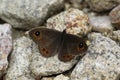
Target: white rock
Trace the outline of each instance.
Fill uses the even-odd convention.
[[[69,77],[65,76],[62,74],[57,76],[52,80],[69,80]]]
[[[57,11],[58,11],[63,8],[64,5],[63,0],[11,0],[13,1],[9,0],[0,0],[0,18],[1,18],[5,21],[13,25],[13,27],[23,29],[29,29],[33,27],[38,27],[38,26],[43,24],[43,23],[48,17],[49,16]]]
[[[88,4],[91,10],[92,9],[93,11],[100,12],[104,12],[110,10],[119,4],[120,4],[120,0],[85,0]]]
[[[11,29],[11,25],[9,24],[2,24],[4,25],[0,25],[0,77],[2,73],[3,74],[6,70],[8,66],[8,58],[7,60],[8,56],[12,50],[13,46],[12,48],[12,35],[11,37],[12,34]]]
[[[95,36],[91,44],[92,45],[90,45],[86,55],[85,55],[77,65],[73,71],[71,75],[71,80],[117,80],[119,78],[120,72],[120,46],[117,45],[116,42],[110,39],[99,34],[99,36],[97,33],[96,38]],[[92,35],[91,36],[95,35],[95,33]]]
[[[91,31],[91,28],[88,24],[88,17],[84,12],[79,10],[80,9],[78,9],[71,8],[67,10],[63,12],[62,12],[59,14],[55,16],[53,16],[53,17],[48,19],[47,22],[47,26],[48,28],[52,28],[57,30],[62,31],[65,29],[66,29],[67,33],[74,34],[76,35],[77,34],[83,35],[89,33],[87,32]]]
[[[113,30],[112,23],[111,25],[110,17],[108,16],[93,16],[95,17],[91,16],[93,17],[89,16],[90,23],[92,26],[94,31],[103,32],[108,32]]]
[[[43,77],[42,80],[69,80],[69,77],[65,76],[62,74],[58,75],[54,78],[52,77]]]
[[[12,53],[10,57],[10,62],[8,70],[5,78],[7,79],[5,80],[34,80],[34,78],[30,77],[30,72],[29,67],[30,61],[30,57],[32,53],[31,48],[31,42],[33,42],[29,39],[25,37],[21,37],[23,38],[19,38],[16,40],[14,40],[14,48]]]
[[[114,31],[108,34],[109,37],[114,40],[120,43],[120,30],[116,30],[118,31]]]
[[[37,77],[35,76],[45,76],[61,73],[68,70],[72,68],[73,66],[73,65],[78,61],[74,59],[69,62],[66,63],[62,62],[59,60],[57,55],[49,58],[42,57],[38,50],[38,47],[37,46],[33,41],[26,37],[20,37],[22,38],[18,38],[14,40],[14,49],[10,57],[10,63],[6,76],[6,80],[30,80],[28,79],[33,80]]]
[[[51,78],[43,78],[40,80],[54,80]],[[39,79],[38,78],[38,80],[39,80]]]
[[[120,13],[119,15],[120,11],[120,5],[117,6],[110,11],[109,15],[111,19],[111,22],[114,23],[120,23]]]

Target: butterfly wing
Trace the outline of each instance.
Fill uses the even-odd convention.
[[[44,28],[34,28],[36,29],[32,29],[29,33],[30,36],[33,40],[34,41],[38,44],[38,47],[40,52],[42,56],[46,57],[50,57],[54,55],[55,55],[56,52],[58,48],[58,44],[60,43],[61,32],[55,30]]]
[[[77,36],[69,34],[65,34],[64,37],[64,39],[62,43],[62,47],[60,47],[60,50],[58,56],[59,59],[64,62],[70,61],[72,59],[77,55],[81,55],[81,57],[84,53],[82,52],[85,52],[87,50],[87,46],[84,40],[81,38]]]

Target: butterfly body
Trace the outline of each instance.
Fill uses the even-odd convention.
[[[87,50],[87,46],[84,40],[81,40],[83,39],[79,37],[71,34],[67,34],[65,29],[63,32],[58,32],[60,31],[44,28],[34,28],[36,29],[32,29],[29,33],[30,36],[33,40],[34,41],[38,44],[39,52],[40,50],[41,55],[47,58],[53,56],[57,53],[58,53],[58,57],[61,61],[66,62],[70,61],[72,59],[77,55],[81,55],[82,57],[84,51],[85,52]]]

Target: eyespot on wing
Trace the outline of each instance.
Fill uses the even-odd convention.
[[[72,60],[75,56],[71,54],[67,54],[69,53],[62,55],[63,54],[59,54],[58,57],[60,61],[67,62]]]
[[[30,31],[29,34],[30,36],[33,40],[34,41],[37,43],[41,40],[42,40],[42,33],[39,29],[37,30],[38,29],[34,29]]]
[[[78,52],[84,52],[88,49],[87,44],[83,41],[84,42],[79,42],[78,46],[77,47]]]

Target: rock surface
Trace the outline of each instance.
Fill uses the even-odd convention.
[[[60,13],[60,14],[57,15],[53,17],[48,19],[47,22],[47,26],[48,28],[52,28],[57,30],[62,31],[66,28],[67,33],[74,34],[81,34],[79,35],[87,34],[90,30],[91,32],[91,28],[88,23],[88,17],[84,12],[77,9],[70,8],[70,9]]]
[[[69,77],[65,76],[62,74],[57,76],[52,80],[69,80]]]
[[[120,44],[120,30],[116,30],[118,31],[114,31],[108,34],[108,38],[109,37],[117,42],[119,42]]]
[[[65,6],[65,8],[66,10],[72,7],[73,8],[82,9],[84,5],[82,5],[84,1],[85,0],[64,0],[66,1]]]
[[[51,78],[42,78],[41,80],[53,80],[53,78],[49,77]],[[37,79],[39,80],[41,79]]]
[[[99,12],[102,12],[110,10],[119,4],[120,4],[120,0],[86,0],[86,1],[92,10]]]
[[[0,80],[120,80],[120,30],[117,30],[116,24],[120,25],[119,24],[119,20],[120,16],[119,14],[120,7],[116,5],[120,5],[120,0],[64,0],[17,0],[0,0],[0,22],[2,25],[0,25]],[[68,62],[62,62],[58,59],[58,55],[56,53],[56,55],[52,57],[46,58],[42,56],[41,55],[38,49],[38,45],[31,40],[27,34],[28,33],[25,33],[27,29],[30,29],[34,27],[44,27],[55,29],[59,31],[63,31],[66,27],[67,33],[87,37],[88,35],[88,41],[86,37],[88,47],[87,54],[82,57],[81,59],[77,58],[75,58],[72,60]],[[64,11],[61,11],[61,13],[58,13],[63,7],[66,3],[62,2],[64,1],[68,3],[66,4],[69,4],[68,8],[64,7]],[[11,26],[8,24],[3,24],[6,22],[10,23],[13,27],[11,31]],[[50,16],[55,13],[57,13],[57,14],[51,17]],[[89,5],[90,7],[87,6]],[[102,12],[100,13],[97,12]],[[12,35],[10,34],[13,33]]]
[[[30,62],[28,61],[30,61],[30,57],[32,53],[31,44],[32,41],[29,39],[25,37],[23,37],[21,38],[16,39],[18,40],[14,40],[14,48],[12,53],[10,57],[10,62],[9,67],[7,71],[7,73],[5,77],[6,80],[33,80],[35,79],[31,77],[30,74],[29,66]]]
[[[40,75],[41,76],[45,76],[61,73],[68,70],[73,67],[73,65],[78,61],[76,60],[71,60],[71,61],[66,63],[59,61],[58,57],[56,56],[58,55],[49,58],[45,58],[41,56],[39,52],[36,44],[28,38],[26,37],[22,37],[20,38],[16,38],[18,39],[14,40],[14,49],[11,55],[10,59],[11,59],[9,67],[7,72],[6,79],[7,80],[34,80],[35,77]]]
[[[11,29],[11,25],[7,24],[3,24],[1,25],[0,26],[0,76],[2,76],[2,75],[6,70],[8,66],[8,59],[7,61],[8,56],[12,50],[13,46],[12,48],[12,39],[11,35],[12,35]]]
[[[43,23],[49,16],[57,11],[61,10],[62,9],[64,5],[63,0],[11,0],[13,1],[9,0],[0,0],[0,18],[1,18],[5,21],[11,24],[13,27],[23,29],[29,29],[33,27],[37,27],[42,24],[43,24]]]
[[[111,21],[117,29],[120,29],[120,5],[119,5],[113,9],[109,14],[109,15],[111,19]]]
[[[87,53],[81,60],[77,65],[73,71],[71,75],[71,80],[118,80],[120,75],[120,46],[117,45],[116,42],[108,38],[101,35],[102,34],[91,33],[90,37],[92,41],[92,42],[88,49]]]
[[[53,78],[54,77],[45,77],[41,79],[43,80],[69,80],[69,77],[65,76],[62,74],[58,75],[57,76]]]
[[[90,23],[92,27],[93,31],[104,32],[108,32],[113,31],[113,27],[111,23],[110,18],[109,16],[93,16],[95,17],[89,16]]]

